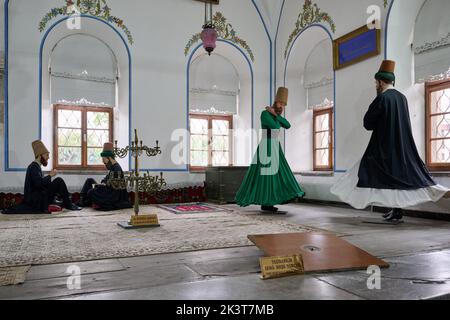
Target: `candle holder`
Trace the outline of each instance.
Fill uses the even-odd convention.
[[[118,157],[122,159],[129,155],[130,155],[134,158],[135,164],[134,170],[129,172],[122,177],[115,177],[112,172],[109,181],[110,186],[115,189],[125,189],[129,186],[133,189],[135,194],[134,201],[134,214],[131,218],[130,221],[118,223],[118,225],[126,229],[148,227],[156,227],[160,226],[158,216],[154,214],[139,215],[140,210],[139,205],[139,193],[142,192],[153,194],[161,190],[166,184],[162,171],[159,176],[151,176],[149,170],[140,177],[139,162],[139,157],[145,154],[149,157],[153,157],[161,154],[162,152],[159,146],[159,142],[156,140],[156,147],[152,148],[143,145],[143,140],[139,141],[137,131],[135,129],[135,140],[131,142],[131,146],[127,146],[126,148],[119,148],[116,140],[115,143],[114,154]]]

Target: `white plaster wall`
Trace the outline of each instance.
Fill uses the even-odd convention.
[[[408,97],[410,112],[414,138],[421,157],[425,158],[425,108],[424,85],[414,85],[414,54],[411,46],[413,42],[415,22],[418,14],[425,0],[411,0],[407,1],[401,0],[395,0],[391,12],[388,37],[387,57],[397,61],[396,70],[396,87]]]
[[[132,127],[138,129],[141,137],[147,145],[152,146],[158,139],[164,155],[149,159],[142,159],[142,168],[158,171],[163,168],[170,183],[187,182],[201,183],[204,179],[204,175],[192,175],[187,172],[172,172],[184,170],[186,166],[174,163],[171,158],[171,150],[177,143],[170,140],[172,132],[176,129],[186,129],[187,120],[187,82],[186,73],[188,57],[184,55],[185,45],[192,35],[200,31],[203,20],[203,5],[194,1],[178,0],[133,0],[129,1],[115,0],[107,0],[113,15],[120,17],[132,32],[135,44],[130,47],[133,61],[132,78],[133,82],[132,95],[133,104]],[[39,136],[38,110],[38,54],[42,35],[37,28],[40,20],[51,8],[63,6],[64,0],[40,0],[38,6],[30,6],[28,0],[13,0],[10,5],[9,35],[10,59],[9,113],[10,119],[9,138],[10,166],[24,169],[33,158],[30,143]],[[217,7],[233,26],[239,37],[247,41],[255,55],[255,60],[252,64],[254,75],[254,87],[255,125],[259,124],[259,113],[269,102],[270,85],[269,80],[269,43],[264,27],[252,1],[228,0]],[[0,189],[11,188],[22,188],[24,176],[23,172],[4,172],[4,157],[2,157],[2,171],[0,177]],[[85,177],[63,176],[73,188],[80,186]],[[239,101],[247,101],[251,99],[251,90],[243,90]],[[250,106],[239,105],[244,110],[242,116],[250,120]],[[126,66],[122,66],[122,79],[126,79]],[[244,141],[240,144],[243,148],[251,150],[252,146],[247,146]],[[120,89],[119,98],[127,95]],[[250,163],[245,155],[242,162]],[[128,135],[118,138],[128,140]],[[246,129],[250,124],[246,123],[242,128]],[[242,82],[250,80],[241,77]],[[53,37],[53,31],[48,37]]]
[[[305,69],[306,63],[311,53],[316,46],[325,39],[330,41],[328,36],[324,30],[318,27],[312,27],[301,34],[298,40],[294,45],[287,67],[286,81],[286,85],[290,90],[290,95],[288,107],[286,109],[286,117],[290,121],[292,128],[285,131],[286,147],[286,157],[294,172],[309,171],[313,170],[313,158],[312,154],[313,144],[313,137],[312,133],[313,129],[313,111],[308,109],[307,100],[307,92],[305,88]]]

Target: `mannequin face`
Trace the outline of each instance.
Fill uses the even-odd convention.
[[[376,89],[378,95],[382,93],[382,88],[381,81],[377,80],[376,80],[375,79]]]
[[[385,82],[380,80],[376,80],[376,87],[377,93],[378,95],[382,94],[384,90],[388,87],[389,84],[385,83]]]
[[[41,164],[45,167],[48,165],[49,155],[49,153],[45,153],[47,154],[44,154],[40,156],[40,160]]]
[[[102,160],[105,166],[108,170],[111,170],[112,166],[113,166],[112,159],[108,157],[109,158],[105,157],[102,157]]]
[[[286,105],[285,103],[276,101],[274,104],[274,108],[276,113],[279,115],[283,114],[284,110],[284,109]]]

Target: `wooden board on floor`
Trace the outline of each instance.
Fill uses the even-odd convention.
[[[301,253],[304,263],[305,272],[327,272],[357,270],[365,270],[370,266],[378,266],[382,268],[388,268],[389,264],[356,247],[344,240],[334,235],[317,233],[294,233],[290,234],[250,235],[247,237],[268,256],[287,256]]]

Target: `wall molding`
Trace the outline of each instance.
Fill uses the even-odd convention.
[[[419,79],[418,82],[419,83],[431,82],[436,81],[440,81],[450,79],[450,69],[445,72],[437,75],[433,75],[429,76],[424,79]]]
[[[59,78],[78,80],[84,81],[95,82],[113,84],[113,85],[116,83],[116,79],[112,78],[105,77],[95,76],[80,74],[75,74],[67,72],[55,72],[51,71],[50,74],[52,77]]]
[[[426,42],[425,44],[418,46],[415,47],[414,51],[417,55],[421,54],[438,49],[450,46],[450,31],[447,35],[439,40],[430,43]]]
[[[236,97],[239,93],[234,91],[230,91],[214,89],[194,88],[193,88],[189,90],[191,94],[212,94],[224,96],[229,96]]]
[[[319,81],[306,84],[304,86],[305,89],[311,89],[323,87],[333,84],[334,80],[334,78],[330,77],[324,77]]]
[[[230,112],[222,111],[218,110],[213,107],[212,107],[208,109],[190,109],[190,114],[194,114],[209,115],[234,115],[234,113]]]
[[[112,108],[113,106],[107,104],[102,102],[101,103],[97,103],[91,102],[88,100],[84,98],[79,99],[81,100],[73,101],[69,101],[64,99],[60,100],[57,101],[56,104],[66,105],[73,106],[92,106],[97,107]]]

